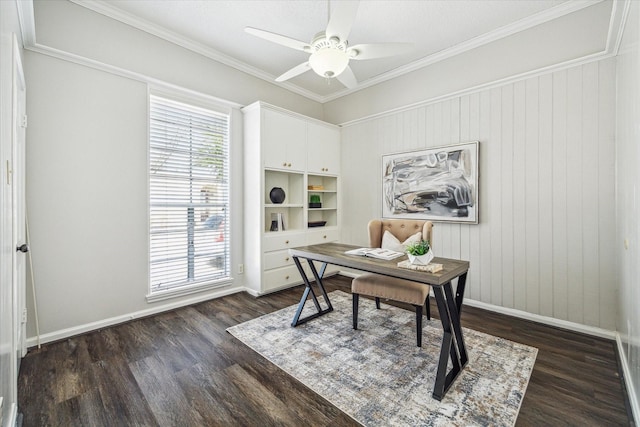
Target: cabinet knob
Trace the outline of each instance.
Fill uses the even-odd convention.
[[[291,163],[288,163],[287,166],[290,167],[291,167]]]
[[[285,280],[288,280],[290,276],[288,274],[285,278]]]
[[[287,165],[286,161],[285,163],[284,161],[283,166],[286,167]]]
[[[286,239],[285,244],[289,244],[289,240],[287,240]]]
[[[327,237],[328,236],[324,235],[323,238],[326,239]]]
[[[289,259],[291,258],[287,257],[286,256],[285,261],[289,261]]]

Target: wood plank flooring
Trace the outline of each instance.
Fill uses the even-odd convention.
[[[244,292],[45,345],[40,349],[31,349],[23,361],[18,383],[19,407],[24,416],[23,426],[272,426],[350,426],[358,424],[325,400],[226,333],[226,328],[298,302],[303,288],[299,287],[255,299]],[[539,352],[517,422],[517,426],[627,426],[632,425],[618,368],[614,342],[554,328],[466,306],[463,310],[463,326],[537,347]],[[328,292],[337,289],[349,292],[351,280],[340,276],[326,279]],[[431,311],[437,318],[437,309],[432,297]]]

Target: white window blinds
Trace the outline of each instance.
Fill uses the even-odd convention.
[[[229,259],[229,115],[150,95],[150,143],[149,162],[150,226],[150,281],[151,293],[228,278],[230,274]]]

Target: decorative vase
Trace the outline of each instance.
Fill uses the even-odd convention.
[[[407,254],[409,259],[410,263],[416,265],[427,265],[434,259],[434,255],[431,249],[429,249],[429,250],[426,254],[422,255],[418,255],[418,256],[410,254]]]
[[[269,197],[272,203],[277,204],[282,204],[284,201],[286,196],[284,191],[282,188],[278,187],[273,187],[270,192]]]

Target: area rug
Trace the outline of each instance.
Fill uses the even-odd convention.
[[[365,426],[514,426],[537,354],[536,348],[464,328],[464,335],[469,357],[468,364],[440,402],[432,398],[434,382],[442,337],[442,328],[439,320],[424,321],[423,348],[415,346],[415,312],[384,304],[376,311],[374,301],[361,298],[358,330],[352,330],[351,295],[340,291],[328,294],[335,311],[294,328],[290,325],[297,306],[288,307],[227,329],[234,336]],[[308,301],[302,316],[314,309],[312,302]]]

